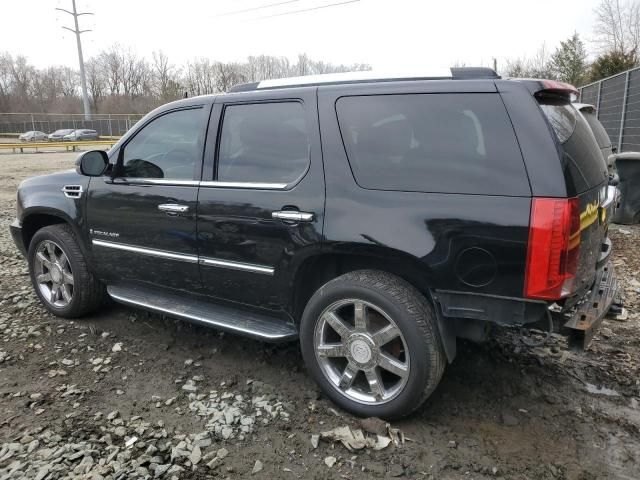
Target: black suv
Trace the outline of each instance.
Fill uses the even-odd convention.
[[[332,400],[355,414],[392,418],[410,414],[435,390],[447,364],[456,357],[456,337],[484,340],[491,325],[555,327],[568,333],[573,344],[586,346],[617,294],[606,228],[615,207],[615,187],[608,187],[606,166],[588,124],[570,102],[576,91],[570,85],[542,80],[506,80],[487,69],[451,69],[451,74],[432,78],[375,79],[342,75],[277,80],[237,86],[230,93],[184,99],[156,109],[135,125],[110,151],[88,151],[79,157],[76,170],[27,179],[19,188],[17,219],[10,228],[16,243],[27,257],[33,286],[45,307],[57,316],[76,318],[100,307],[106,297],[129,305],[271,342],[299,340],[308,371]]]

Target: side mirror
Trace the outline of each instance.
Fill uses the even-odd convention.
[[[85,152],[78,157],[76,161],[76,170],[79,174],[92,177],[101,176],[105,171],[109,163],[109,159],[107,153],[102,150],[94,150]]]

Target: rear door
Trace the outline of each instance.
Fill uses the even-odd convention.
[[[567,99],[551,95],[538,97],[539,104],[554,132],[561,149],[562,157],[562,166],[568,197],[578,197],[580,208],[580,253],[576,278],[580,282],[577,286],[577,291],[590,287],[595,277],[597,268],[606,261],[610,252],[610,243],[607,238],[608,225],[613,211],[615,189],[607,187],[607,169],[599,146],[589,125],[585,119]]]
[[[218,298],[277,311],[290,301],[289,295],[292,290],[291,274],[297,263],[320,248],[324,215],[324,179],[318,127],[316,88],[301,88],[295,90],[239,93],[217,97],[210,123],[205,158],[205,166],[198,199],[198,242],[202,283],[205,293]]]

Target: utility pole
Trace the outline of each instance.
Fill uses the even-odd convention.
[[[72,4],[73,10],[71,11],[60,8],[55,9],[66,13],[72,15],[74,19],[74,29],[63,26],[62,28],[66,29],[74,33],[76,37],[80,72],[83,101],[84,113],[85,120],[90,120],[90,110],[86,79],[80,34],[91,31],[92,30],[79,30],[78,17],[82,15],[94,15],[90,12],[84,12],[78,13],[76,9],[76,1],[72,0]]]

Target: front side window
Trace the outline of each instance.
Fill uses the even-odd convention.
[[[201,108],[190,109],[171,112],[156,118],[140,130],[131,141],[125,145],[123,155],[123,176],[129,178],[145,178],[179,180],[193,180],[196,168],[201,157],[200,147],[206,121],[205,109]]]
[[[342,97],[336,102],[336,110],[348,160],[357,183],[363,188],[372,189],[425,192],[475,194],[527,195],[530,191],[522,157],[505,108],[498,95],[480,93],[444,94],[408,94]]]
[[[303,105],[298,102],[280,102],[253,104],[231,105],[225,108],[218,155],[217,180],[224,182],[293,183],[306,172],[309,162],[309,138]]]

